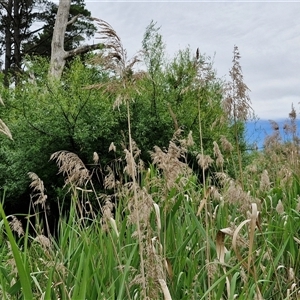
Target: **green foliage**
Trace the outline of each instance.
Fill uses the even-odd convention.
[[[222,108],[223,94],[222,88],[224,84],[216,76],[209,58],[203,55],[197,57],[193,56],[189,48],[179,51],[169,62],[165,57],[165,47],[163,40],[155,23],[151,22],[147,29],[142,43],[143,49],[143,61],[146,66],[146,74],[137,83],[138,94],[134,98],[134,102],[131,106],[132,126],[133,137],[141,149],[145,160],[150,160],[146,153],[155,146],[166,147],[176,130],[182,129],[186,137],[191,130],[195,141],[195,151],[200,152],[200,140],[198,119],[200,114],[203,130],[202,136],[205,154],[213,154],[209,151],[214,140],[219,142],[222,135],[233,141],[233,133],[230,122],[226,117]],[[199,112],[198,105],[198,100],[201,107]]]
[[[55,186],[54,180],[56,172],[54,165],[48,162],[51,154],[62,149],[72,151],[79,154],[85,162],[91,162],[93,151],[98,152],[100,156],[105,152],[106,162],[110,160],[110,155],[106,154],[111,142],[120,143],[121,135],[119,128],[119,119],[122,119],[122,114],[117,111],[113,111],[111,107],[111,100],[97,91],[83,88],[86,86],[100,80],[105,80],[105,74],[96,73],[95,69],[86,67],[79,60],[73,63],[69,71],[60,83],[52,84],[47,83],[47,62],[39,58],[36,62],[32,62],[32,71],[37,79],[33,82],[26,82],[21,86],[12,90],[2,90],[6,105],[6,119],[15,138],[13,142],[5,139],[1,145],[1,160],[0,164],[1,172],[1,186],[8,188],[8,198],[13,201],[25,191],[28,184],[27,172],[33,171],[38,174],[47,184]]]

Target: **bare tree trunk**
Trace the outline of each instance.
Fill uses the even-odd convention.
[[[71,3],[71,0],[60,0],[59,3],[58,10],[54,27],[51,48],[51,57],[49,71],[49,75],[51,78],[60,79],[67,59],[73,57],[77,55],[86,53],[100,48],[104,43],[99,43],[91,45],[85,45],[69,51],[64,51],[64,46],[65,34],[67,25],[69,25],[75,22],[79,16],[75,16],[75,17],[68,21],[69,12]]]
[[[14,70],[15,84],[18,85],[19,81],[19,75],[21,68],[21,44],[20,31],[21,25],[20,10],[21,4],[20,0],[14,0],[13,9],[13,37],[14,53],[13,58],[14,56],[14,63],[13,61]]]
[[[28,0],[9,0],[6,2],[0,0],[0,7],[6,11],[6,15],[4,19],[5,35],[5,56],[4,79],[4,83],[7,87],[9,84],[9,75],[13,75],[14,82],[16,85],[19,83],[19,79],[21,70],[22,54],[21,47],[22,35],[22,31],[24,24],[22,24],[23,20],[28,12],[29,10],[23,11],[23,7],[27,4]]]
[[[65,65],[67,52],[64,49],[64,42],[66,29],[68,21],[69,12],[71,3],[71,0],[60,0],[59,3],[53,34],[51,47],[51,59],[50,64],[49,75],[53,78],[60,79]]]
[[[7,23],[5,27],[5,57],[4,76],[4,82],[5,86],[9,86],[9,80],[8,76],[9,70],[11,64],[12,44],[12,34],[10,28],[10,27],[12,20],[12,0],[10,0],[7,2],[7,6],[5,6],[7,13]]]

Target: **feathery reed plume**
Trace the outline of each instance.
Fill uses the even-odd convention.
[[[4,135],[8,136],[11,140],[13,140],[12,135],[9,129],[4,122],[0,119],[0,133],[1,131]]]
[[[244,121],[248,120],[248,118],[252,116],[253,109],[252,109],[250,97],[249,97],[248,93],[250,90],[247,85],[243,81],[243,75],[241,66],[239,62],[241,57],[237,46],[235,44],[233,54],[233,64],[232,68],[229,73],[232,80],[232,82],[228,83],[226,96],[224,100],[223,105],[225,111],[230,118],[233,118],[234,122],[239,121]]]
[[[153,203],[154,203],[151,195],[147,192],[145,188],[140,189],[140,187],[136,185],[135,188],[133,183],[131,183],[128,187],[128,192],[127,190],[128,195],[132,194],[132,190],[136,189],[137,197],[138,201],[129,201],[128,204],[128,209],[130,213],[128,216],[128,224],[136,224],[138,219],[139,221],[141,231],[147,227],[149,223],[150,217],[153,207]],[[135,232],[133,236],[137,236],[138,232]]]
[[[0,120],[0,133],[1,131],[4,135],[8,136],[12,141],[13,139],[11,133],[9,129],[6,125],[2,120],[1,118]],[[1,103],[4,107],[4,103],[0,94],[0,105]]]
[[[12,220],[9,223],[11,230],[17,233],[19,237],[24,235],[24,232],[22,224],[14,215],[11,215]]]
[[[131,98],[130,94],[132,89],[137,92],[135,85],[135,81],[145,76],[145,72],[134,72],[133,69],[136,63],[140,61],[138,53],[129,60],[127,60],[127,53],[123,46],[121,39],[111,25],[105,21],[100,19],[94,18],[99,28],[98,35],[99,33],[99,39],[103,40],[104,47],[101,52],[97,54],[92,58],[91,63],[98,65],[111,72],[115,78],[107,83],[101,83],[92,85],[85,87],[88,89],[99,89],[104,88],[105,92],[116,91],[117,96],[113,106],[115,108],[119,108],[119,106]]]
[[[265,169],[261,175],[260,186],[260,188],[259,186],[260,191],[264,192],[269,190],[271,185],[270,180],[268,173],[267,169],[266,171]]]
[[[208,169],[214,161],[213,160],[209,155],[206,155],[198,154],[196,158],[197,158],[198,165],[204,170]]]
[[[116,32],[109,23],[101,19],[95,19],[100,30],[96,33],[100,34],[97,38],[102,40],[106,51],[104,54],[97,55],[94,59],[107,69],[107,70],[114,71],[116,75],[122,76],[125,71],[126,67],[126,63],[127,57],[126,51],[123,46],[120,38]]]
[[[238,205],[240,210],[243,212],[245,212],[248,210],[249,206],[254,200],[252,196],[248,193],[244,191],[240,184],[237,183],[233,180],[229,181],[229,185],[224,192],[223,197],[224,197],[224,201],[231,204]]]
[[[280,130],[275,130],[271,135],[266,137],[264,143],[264,147],[267,152],[269,151],[273,152],[271,151],[274,151],[276,147],[278,149],[281,145],[280,146],[281,137],[279,131]]]
[[[109,153],[111,151],[116,152],[116,147],[112,141],[109,147]]]
[[[50,206],[46,204],[47,199],[47,195],[45,194],[45,190],[43,181],[38,177],[38,175],[33,172],[29,172],[28,175],[30,177],[31,181],[30,187],[33,189],[33,193],[31,195],[31,200],[36,199],[34,203],[33,201],[33,206],[38,206],[36,205],[40,204],[43,210],[46,230],[49,236],[51,235],[49,226],[48,222],[48,218],[47,216],[50,212]]]
[[[109,228],[109,224],[111,224],[116,233],[118,232],[116,228],[116,224],[111,222],[113,221],[114,222],[112,210],[113,212],[114,206],[114,205],[111,201],[111,197],[106,195],[104,195],[105,201],[104,205],[101,207],[102,217],[102,229],[107,232],[108,232]]]
[[[126,149],[124,150],[125,154],[125,159],[127,163],[124,169],[124,173],[125,172],[130,176],[133,178],[136,177],[137,171],[137,166],[133,156],[129,150]]]
[[[69,184],[73,184],[76,186],[82,186],[86,184],[90,178],[89,172],[82,161],[77,155],[73,153],[68,151],[62,150],[63,151],[58,151],[56,152],[51,155],[50,160],[56,160],[56,162],[59,168],[59,170],[58,174],[62,173],[65,177],[65,186]]]
[[[223,172],[216,172],[214,173],[216,178],[220,183],[223,187],[224,186],[227,184],[231,181],[231,178],[228,176],[229,175]]]
[[[37,200],[33,203],[34,205],[41,204],[42,208],[44,208],[47,199],[47,195],[44,194],[45,190],[43,181],[38,177],[38,175],[33,172],[29,172],[28,175],[30,177],[31,181],[30,186],[33,190],[35,192],[36,192],[33,196],[33,198],[37,198]]]
[[[279,200],[277,206],[276,205],[276,210],[278,214],[283,215],[284,213],[284,208],[283,204],[281,200]]]
[[[286,122],[283,127],[284,130],[287,135],[291,135],[292,137],[292,141],[294,142],[294,146],[299,146],[299,139],[297,136],[297,113],[292,103],[291,111],[289,114],[289,122]]]
[[[270,123],[272,128],[274,131],[278,131],[279,130],[279,126],[277,122],[273,120],[269,120]]]
[[[235,140],[236,148],[238,156],[239,170],[240,179],[243,185],[243,174],[241,154],[240,147],[240,137],[239,133],[238,124],[246,122],[253,114],[253,110],[251,106],[251,101],[248,92],[250,91],[246,84],[243,81],[243,76],[242,69],[239,62],[240,58],[241,57],[237,46],[235,44],[233,54],[233,65],[230,71],[231,82],[228,83],[225,98],[223,102],[223,106],[226,113],[229,119],[233,121],[234,127]]]
[[[180,175],[186,174],[187,175],[192,173],[192,170],[184,163],[180,161],[180,158],[184,156],[186,152],[182,147],[176,145],[174,140],[170,141],[168,149],[164,151],[159,148],[158,146],[154,146],[154,151],[150,153],[152,159],[154,164],[161,170],[162,170],[166,181],[167,188],[170,189],[176,185],[176,181]]]
[[[93,155],[93,160],[96,165],[98,165],[99,161],[99,156],[97,152],[94,152]]]
[[[220,140],[221,142],[221,146],[223,150],[223,151],[228,152],[229,152],[229,153],[233,151],[234,148],[233,147],[231,143],[227,140],[225,136],[221,136]]]
[[[115,174],[110,166],[107,166],[106,168],[107,174],[104,179],[104,188],[107,189],[115,189],[117,186],[119,182],[116,180],[115,175]]]
[[[190,131],[187,138],[186,145],[188,147],[192,147],[194,144],[193,136],[192,135],[192,131]]]
[[[219,167],[223,168],[224,163],[224,159],[222,154],[217,143],[214,141],[213,143],[214,147],[213,146],[214,155],[216,159],[216,165]]]
[[[35,241],[40,244],[42,248],[46,251],[49,251],[47,250],[51,249],[51,243],[50,239],[43,235],[39,235],[35,237],[34,241]]]

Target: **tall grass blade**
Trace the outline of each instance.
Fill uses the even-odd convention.
[[[0,213],[3,220],[4,224],[10,244],[15,261],[19,276],[22,289],[22,292],[24,296],[24,300],[29,300],[33,299],[33,293],[32,295],[30,276],[28,269],[22,258],[20,254],[20,251],[16,243],[8,222],[4,211],[3,208],[2,203],[0,203]]]
[[[127,279],[130,266],[131,263],[134,255],[136,254],[136,249],[137,251],[138,244],[136,243],[131,252],[129,258],[128,258],[124,269],[122,278],[121,283],[121,287],[119,291],[117,299],[119,300],[124,299],[123,296],[124,291],[125,289],[126,281]]]

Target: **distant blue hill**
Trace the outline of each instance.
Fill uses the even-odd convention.
[[[246,140],[248,144],[252,144],[257,146],[259,150],[263,149],[264,141],[266,137],[271,135],[274,131],[270,122],[271,121],[265,120],[259,120],[255,121],[247,122],[246,127]],[[279,125],[279,129],[282,139],[287,141],[290,137],[285,132],[283,128],[284,124],[288,123],[289,125],[290,123],[288,119],[283,119],[285,120],[273,120]],[[300,121],[297,121],[297,127],[300,128]]]

